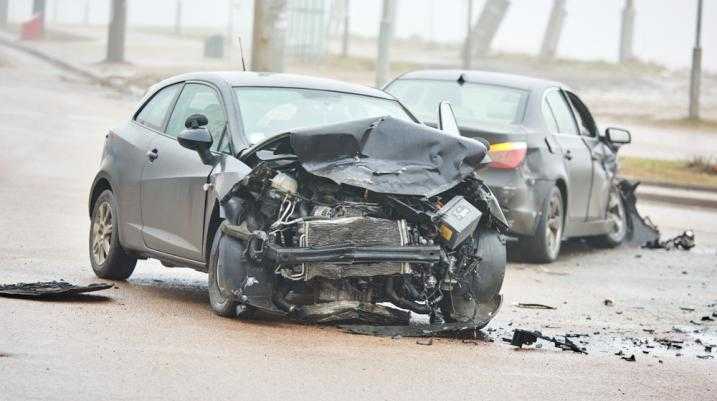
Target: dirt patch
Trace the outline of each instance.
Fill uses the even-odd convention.
[[[620,157],[620,175],[639,181],[674,185],[679,186],[689,186],[698,188],[713,189],[717,189],[717,174],[713,173],[708,173],[701,169],[694,166],[690,167],[691,161],[674,161],[650,159],[634,157]],[[710,166],[714,169],[714,162]]]

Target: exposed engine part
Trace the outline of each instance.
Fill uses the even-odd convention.
[[[298,188],[298,183],[295,179],[284,173],[278,172],[271,180],[271,186],[276,189],[282,192],[293,195],[297,194]]]

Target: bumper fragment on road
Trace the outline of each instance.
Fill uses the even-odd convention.
[[[86,293],[109,289],[114,285],[107,283],[94,283],[84,286],[76,285],[63,281],[52,281],[50,282],[20,283],[14,284],[0,285],[0,296],[8,297],[53,300],[71,297]]]

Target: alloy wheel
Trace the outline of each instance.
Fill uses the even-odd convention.
[[[562,207],[562,201],[559,194],[555,193],[550,199],[548,207],[548,215],[546,221],[547,228],[545,232],[547,247],[553,255],[557,254],[562,237],[563,214]]]
[[[612,231],[608,234],[613,240],[620,241],[625,234],[626,226],[625,212],[623,203],[617,190],[612,190],[608,202],[607,217],[612,226]]]
[[[93,220],[92,232],[93,236],[92,241],[92,256],[96,264],[100,265],[104,264],[109,254],[112,240],[113,219],[111,206],[109,202],[103,201],[98,207]]]

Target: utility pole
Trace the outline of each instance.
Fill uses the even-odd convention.
[[[343,32],[342,41],[342,48],[341,53],[342,57],[348,57],[349,50],[350,30],[350,0],[344,0]]]
[[[108,31],[107,52],[105,62],[125,62],[125,44],[126,28],[127,6],[127,0],[112,0],[111,7],[110,21]]]
[[[619,59],[620,63],[625,63],[631,61],[633,58],[633,38],[635,14],[634,1],[632,0],[626,0],[622,15],[622,19],[620,41],[620,48]]]
[[[383,0],[382,11],[378,42],[378,50],[376,66],[376,87],[381,88],[387,81],[390,74],[390,45],[392,41],[394,32],[394,28],[396,0]]]
[[[695,45],[693,49],[690,85],[689,119],[698,120],[700,117],[699,112],[699,108],[701,77],[701,62],[702,58],[701,39],[702,18],[703,0],[698,0],[697,7],[696,33],[695,40]]]
[[[182,2],[181,0],[177,0],[176,3],[175,9],[175,13],[174,34],[177,35],[181,35],[181,31],[182,9]]]
[[[566,0],[554,0],[552,9],[548,23],[545,31],[540,54],[541,58],[546,59],[552,59],[555,57],[565,19],[567,14],[565,7]]]
[[[287,25],[287,0],[261,0],[254,3],[254,21],[253,28],[251,65],[253,71],[265,71],[280,72],[284,71],[285,46]]]
[[[471,41],[471,52],[479,56],[485,56],[490,49],[493,40],[507,12],[510,2],[509,0],[487,0],[476,23],[474,25],[471,31],[472,38]]]
[[[467,0],[467,9],[466,16],[467,14],[466,37],[465,42],[463,48],[463,69],[471,69],[472,49],[472,32],[474,1],[472,0]]]
[[[0,28],[4,28],[6,27],[8,22],[8,18],[9,0],[0,0]]]

